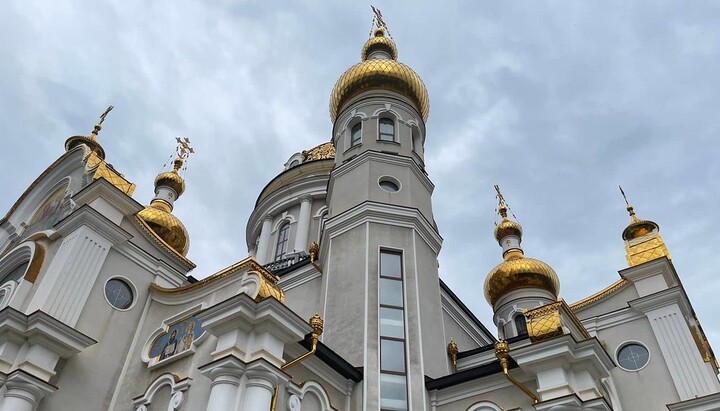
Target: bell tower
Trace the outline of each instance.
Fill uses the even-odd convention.
[[[441,327],[442,317],[437,258],[442,242],[433,218],[431,200],[434,186],[424,169],[425,122],[429,111],[429,98],[424,83],[413,70],[398,61],[398,50],[380,13],[375,8],[374,31],[361,50],[361,62],[349,68],[338,80],[331,94],[330,112],[333,123],[333,143],[336,149],[335,164],[328,185],[328,217],[322,239],[323,287],[321,300],[327,327],[322,341],[356,366],[364,368],[363,409],[425,410],[428,402],[424,385],[424,376],[437,377],[447,372],[445,340],[429,338],[432,328]]]

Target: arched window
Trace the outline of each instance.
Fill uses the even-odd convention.
[[[287,250],[289,239],[289,235],[290,223],[284,223],[278,231],[276,247],[275,256],[274,260],[276,261],[283,258],[287,252]]]
[[[386,141],[395,141],[395,129],[394,120],[387,118],[381,118],[379,121],[379,140]]]
[[[2,277],[0,284],[3,284],[9,281],[17,281],[24,276],[25,272],[26,272],[29,265],[29,261],[25,261],[17,266]]]
[[[525,315],[521,313],[522,314],[519,314],[514,317],[514,321],[518,336],[527,335],[528,333],[526,320]]]
[[[351,129],[351,142],[350,147],[355,146],[361,143],[362,138],[361,137],[362,124],[358,121]]]

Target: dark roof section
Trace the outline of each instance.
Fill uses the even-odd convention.
[[[489,331],[484,325],[447,285],[441,278],[439,281],[441,287],[450,297],[477,326],[479,326],[491,341],[493,344],[496,340],[494,334]]]
[[[266,269],[276,276],[281,277],[298,269],[310,263],[310,257],[309,256],[301,258],[298,262],[291,265],[281,269],[274,271],[270,270],[271,267],[268,267],[269,264],[265,266]]]
[[[435,379],[425,376],[425,385],[427,390],[440,390],[446,388],[469,381],[498,373],[502,373],[503,371],[499,359],[492,362],[442,377]],[[510,368],[517,368],[517,364],[511,357],[510,362]]]
[[[324,362],[345,378],[357,382],[363,381],[364,375],[362,367],[355,367],[343,358],[321,342],[318,342],[317,350],[315,356]],[[309,350],[312,348],[311,335],[313,334],[309,333],[304,337],[306,338],[298,343]]]

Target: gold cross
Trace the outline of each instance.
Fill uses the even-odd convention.
[[[494,187],[496,191],[499,204],[500,205],[506,204],[506,203],[502,194],[500,190],[499,185],[494,185]]]
[[[179,159],[183,160],[187,159],[190,154],[194,154],[194,149],[190,146],[190,142],[189,138],[184,138],[176,137],[176,139],[178,146],[176,151]]]
[[[374,13],[374,20],[378,28],[382,27],[383,28],[387,29],[387,27],[384,21],[381,13],[380,10],[371,5],[371,7]]]

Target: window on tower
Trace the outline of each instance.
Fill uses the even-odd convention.
[[[380,368],[380,402],[381,410],[407,410],[407,382],[406,369],[404,307],[402,252],[380,250],[379,282]]]
[[[289,234],[290,224],[286,222],[282,225],[278,231],[276,247],[275,256],[274,260],[276,261],[282,259],[286,255],[289,239]]]
[[[362,125],[359,121],[358,123],[354,125],[351,129],[351,147],[355,146],[360,144],[362,139],[361,137]]]
[[[395,125],[393,120],[388,118],[381,118],[379,121],[379,140],[384,141],[395,141]]]
[[[526,319],[524,314],[520,313],[514,317],[514,321],[517,332],[517,335],[520,336],[527,335],[528,333]]]

